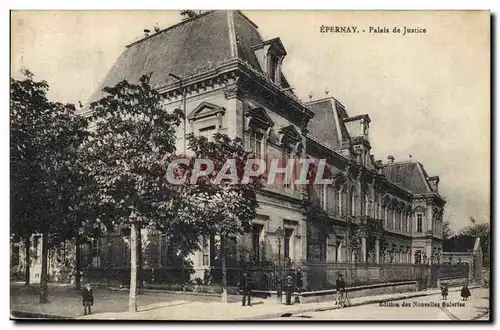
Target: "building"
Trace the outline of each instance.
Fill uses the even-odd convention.
[[[351,117],[343,105],[333,97],[306,102],[297,98],[281,69],[288,53],[280,39],[263,40],[256,25],[239,11],[209,11],[149,35],[127,46],[105,78],[102,87],[111,86],[125,79],[135,84],[143,74],[152,73],[150,82],[164,97],[166,110],[181,108],[187,115],[187,132],[179,126],[177,149],[184,150],[184,133],[194,133],[210,137],[215,131],[243,138],[248,148],[265,157],[287,159],[306,156],[326,160],[334,179],[333,184],[316,186],[311,189],[291,184],[268,185],[258,196],[260,206],[251,232],[239,238],[230,250],[230,266],[237,267],[239,260],[259,264],[271,260],[283,262],[289,258],[293,265],[312,263],[357,263],[384,264],[437,263],[442,259],[441,235],[442,213],[445,202],[438,192],[439,177],[429,177],[419,162],[395,162],[391,157],[385,165],[372,156],[369,132],[371,121],[367,114]],[[128,264],[127,230],[123,229],[91,243],[82,250],[83,265],[97,271],[107,268],[127,270]],[[169,242],[164,235],[144,231],[142,235],[143,249],[143,269],[167,269],[175,257],[175,242]],[[201,249],[190,257],[195,277],[203,278],[206,271],[217,265],[217,237],[201,238]],[[98,99],[101,94],[98,90],[92,99]],[[310,205],[308,212],[303,205]]]

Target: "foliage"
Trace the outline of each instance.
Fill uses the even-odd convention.
[[[175,208],[179,221],[185,223],[196,224],[200,234],[209,235],[219,235],[228,239],[233,238],[250,230],[251,221],[255,218],[258,205],[256,197],[256,192],[263,187],[263,176],[251,177],[248,183],[241,183],[246,162],[250,155],[245,151],[241,138],[230,139],[227,135],[216,133],[211,141],[202,136],[198,137],[192,135],[188,135],[189,147],[194,153],[189,166],[185,168],[186,183],[176,189],[180,197],[176,200],[183,206]],[[214,171],[207,175],[198,178],[196,182],[192,183],[194,163],[198,159],[211,159],[214,164]],[[218,182],[217,177],[219,173],[228,174],[232,172],[237,176],[239,182],[234,182],[230,179],[225,178]],[[224,165],[229,158],[235,161],[232,168]]]
[[[474,247],[476,238],[480,237],[481,246],[483,257],[483,264],[488,267],[490,263],[490,227],[489,223],[481,222],[477,222],[473,220],[470,225],[464,228],[457,234],[443,240],[443,251],[464,252],[470,252]]]
[[[79,169],[74,165],[79,146],[86,137],[86,123],[83,118],[75,114],[75,107],[70,104],[55,103],[48,100],[46,96],[49,86],[45,81],[37,82],[33,80],[33,76],[27,69],[24,73],[25,80],[11,79],[10,109],[11,113],[11,203],[12,207],[11,228],[14,235],[18,237],[25,237],[35,233],[49,232],[58,239],[53,240],[53,244],[62,241],[68,228],[73,227],[70,219],[65,216],[74,205],[75,192],[78,188],[77,178]]]
[[[221,253],[223,301],[227,301],[226,260],[226,245],[230,239],[236,239],[237,236],[250,231],[252,221],[256,216],[256,212],[258,205],[256,193],[263,185],[264,176],[249,177],[248,183],[242,181],[244,175],[246,162],[252,155],[245,150],[242,140],[238,138],[232,139],[225,135],[216,133],[210,141],[203,136],[197,137],[192,134],[188,136],[189,147],[194,153],[189,165],[183,168],[183,175],[186,180],[184,184],[178,187],[176,192],[178,198],[174,200],[175,206],[169,210],[176,210],[177,220],[181,223],[188,224],[198,232],[198,236],[212,237],[219,236],[221,243]],[[195,162],[200,159],[210,159],[214,164],[214,171],[195,179]],[[221,175],[232,175],[232,178],[224,177]]]
[[[92,124],[95,128],[92,137],[85,147],[89,174],[96,179],[96,188],[93,197],[98,208],[98,218],[111,228],[116,225],[127,224],[131,222],[140,222],[145,226],[157,215],[156,211],[163,202],[162,189],[166,183],[160,179],[166,171],[165,156],[175,152],[175,129],[180,123],[180,115],[177,111],[171,114],[163,110],[160,96],[149,84],[149,76],[142,76],[139,85],[133,85],[124,80],[113,87],[107,87],[103,89],[106,94],[103,98],[90,104]]]
[[[453,231],[451,228],[451,226],[450,221],[446,220],[442,222],[442,236],[443,240],[449,239],[450,237],[454,235]]]
[[[136,246],[137,228],[146,228],[157,222],[168,222],[174,214],[160,211],[166,203],[165,192],[169,190],[168,182],[163,179],[167,166],[166,158],[175,152],[175,129],[180,124],[182,114],[177,110],[171,113],[163,110],[160,94],[149,85],[150,76],[144,75],[137,86],[124,80],[113,87],[103,88],[104,96],[90,105],[91,115],[91,124],[94,130],[92,137],[85,145],[84,151],[87,169],[95,181],[95,188],[91,195],[92,202],[96,209],[96,222],[111,229],[117,226],[131,226],[131,270],[130,309],[135,311],[135,281],[137,273]]]
[[[88,135],[86,130],[87,124],[84,118],[76,114],[75,105],[49,101],[47,97],[49,86],[45,81],[33,81],[33,74],[24,69],[24,80],[10,79],[11,141],[10,145],[11,161],[11,234],[17,238],[27,238],[36,233],[44,234],[42,246],[41,302],[46,302],[47,266],[47,255],[49,248],[76,234],[78,206],[82,190],[81,184],[85,175],[78,163],[80,145],[85,141]]]

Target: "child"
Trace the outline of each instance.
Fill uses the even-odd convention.
[[[465,302],[469,296],[471,296],[470,290],[468,289],[468,285],[466,284],[461,290],[461,297],[462,297]]]
[[[82,291],[82,295],[84,310],[84,315],[91,314],[91,307],[93,304],[93,300],[94,302],[92,287],[91,289],[90,283],[87,283],[85,287]],[[87,311],[87,307],[88,309],[88,314]]]
[[[447,284],[446,283],[442,283],[441,286],[441,291],[443,300],[447,300],[448,290]]]

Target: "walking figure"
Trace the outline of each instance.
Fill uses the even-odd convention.
[[[461,290],[461,296],[465,302],[466,300],[467,302],[467,298],[470,296],[471,296],[470,290],[468,289],[468,285],[466,284]]]
[[[445,300],[447,300],[448,291],[448,287],[446,283],[442,283],[441,286],[442,299]]]
[[[239,285],[240,286],[240,290],[242,293],[242,306],[245,306],[246,301],[248,306],[251,306],[251,296],[252,284],[251,280],[250,275],[247,271],[245,271]]]
[[[90,283],[87,283],[85,287],[81,292],[83,301],[84,311],[84,315],[92,314],[91,313],[91,306],[93,306],[94,299],[93,294],[92,287],[91,289]]]

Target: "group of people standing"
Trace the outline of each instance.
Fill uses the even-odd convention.
[[[471,295],[471,293],[469,289],[467,284],[465,284],[462,288],[460,294],[461,296],[463,301],[467,301],[468,297],[472,296]],[[443,300],[447,300],[448,292],[448,284],[446,283],[442,283],[440,288],[441,290],[442,298]]]

